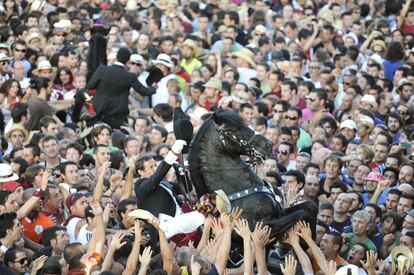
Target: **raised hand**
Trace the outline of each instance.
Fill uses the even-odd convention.
[[[291,246],[298,245],[299,243],[299,236],[298,231],[295,226],[294,226],[290,228],[287,234],[288,236],[288,237],[285,241],[285,243],[287,243],[291,245]]]
[[[231,217],[234,221],[240,219],[241,215],[242,215],[243,211],[241,208],[235,207],[231,210],[230,216],[231,214]]]
[[[240,219],[235,221],[236,229],[237,234],[241,236],[244,240],[250,239],[251,235],[251,234],[247,220],[243,219]]]
[[[191,258],[191,262],[190,264],[191,270],[191,274],[194,275],[199,275],[201,271],[201,265],[197,262],[194,260],[194,254]]]
[[[213,234],[217,237],[218,236],[220,236],[223,232],[223,228],[221,224],[220,219],[214,219],[212,225]]]
[[[227,213],[222,213],[220,217],[220,219],[224,227],[224,229],[229,228],[231,229],[233,226],[230,215],[226,214]]]
[[[298,222],[299,226],[299,236],[305,241],[313,240],[312,239],[312,232],[310,228],[310,224],[303,221],[300,221]]]
[[[296,274],[297,261],[292,255],[288,255],[285,260],[285,264],[281,266],[282,273],[285,275],[289,275]]]
[[[103,214],[103,210],[100,203],[94,199],[92,199],[90,203],[90,205],[92,209],[92,213],[96,216],[101,215]]]
[[[113,192],[115,192],[118,188],[121,183],[121,182],[123,178],[121,174],[113,174],[110,178],[110,190]]]
[[[373,272],[375,272],[375,268],[377,257],[377,253],[371,250],[367,251],[367,258],[365,262],[361,260],[361,263],[364,268],[368,273]]]
[[[42,176],[41,183],[41,190],[45,191],[47,187],[47,185],[52,174],[52,171],[50,169],[46,169],[43,174]]]
[[[146,266],[148,266],[150,262],[152,255],[153,251],[152,251],[150,246],[147,246],[143,251],[143,252],[140,257],[140,261],[141,265]]]
[[[337,265],[335,261],[331,260],[331,261],[325,263],[326,265],[326,275],[335,275],[337,270]]]
[[[114,250],[118,250],[119,249],[127,243],[122,241],[125,236],[125,235],[122,231],[118,231],[117,233],[112,236],[112,241],[111,239],[110,247],[114,249]]]
[[[181,153],[185,145],[187,145],[187,142],[184,140],[176,140],[172,146],[171,149],[172,152],[177,155]]]
[[[45,262],[48,258],[48,256],[44,255],[43,255],[39,257],[33,261],[32,272],[34,271],[36,272],[43,268],[43,266]]]

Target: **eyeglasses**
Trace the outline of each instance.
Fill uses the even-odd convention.
[[[299,117],[295,117],[287,116],[286,114],[285,119],[293,120],[297,120],[298,118]]]
[[[277,154],[288,155],[288,152],[283,150],[277,150]]]
[[[397,110],[397,113],[401,115],[407,115],[407,112],[399,110]]]
[[[24,52],[22,53],[26,52],[27,49],[21,49],[15,48],[14,50],[17,52]]]
[[[316,101],[317,100],[310,97],[306,97],[306,100],[308,100],[312,102]]]
[[[27,258],[23,258],[19,260],[16,260],[13,262],[17,262],[21,264],[22,266],[26,261],[29,265],[29,261],[30,262],[28,258],[26,257]]]
[[[52,176],[58,178],[62,177],[61,176],[61,174],[57,173],[52,173]]]

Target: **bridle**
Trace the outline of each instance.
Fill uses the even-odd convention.
[[[234,142],[246,150],[248,156],[253,157],[254,159],[248,161],[254,165],[259,164],[264,162],[265,158],[253,145],[253,141],[255,137],[255,135],[253,135],[248,141],[244,138],[239,136],[230,130],[226,129],[222,126],[220,126],[217,130],[219,134],[219,137],[220,141],[224,148],[225,148],[226,144],[226,140],[229,140]]]

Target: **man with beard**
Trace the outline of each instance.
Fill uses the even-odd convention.
[[[392,93],[386,92],[382,92],[379,97],[380,101],[378,111],[374,114],[384,122],[387,116],[390,112],[392,107],[393,107],[393,98]]]
[[[385,164],[386,160],[389,150],[388,144],[383,142],[380,142],[375,144],[375,150],[374,161],[375,163],[378,167],[381,172],[384,171],[385,167]]]
[[[351,224],[351,220],[349,216],[348,217],[349,210],[351,206],[351,201],[347,194],[346,193],[342,193],[340,194],[339,194],[334,204],[334,220],[331,225],[331,227],[332,227],[339,232],[343,232],[343,230],[346,226],[350,226]]]
[[[394,112],[393,112],[388,115],[386,120],[385,122],[389,132],[393,138],[393,144],[399,143],[401,136],[400,128],[401,129],[403,125],[403,124],[401,116],[398,113]]]
[[[308,201],[313,201],[317,202],[319,200],[317,200],[320,187],[318,177],[310,175],[305,178],[305,184],[303,188],[303,200]]]
[[[45,197],[43,202],[43,206],[41,212],[46,216],[53,221],[55,225],[63,224],[62,223],[64,218],[63,217],[62,208],[63,198],[57,186],[52,184],[48,184],[45,193]]]
[[[361,164],[357,169],[354,175],[354,181],[352,186],[353,190],[357,191],[358,192],[363,193],[365,192],[364,185],[364,178],[368,177],[369,173],[371,172],[371,168],[365,164]]]
[[[362,208],[363,204],[363,199],[362,194],[354,190],[349,190],[347,193],[352,202],[349,212],[351,215]]]
[[[384,212],[393,211],[397,211],[397,208],[399,200],[401,196],[402,192],[397,189],[393,188],[391,189],[390,189],[387,195],[387,199],[385,204],[381,205],[381,209],[382,208]]]

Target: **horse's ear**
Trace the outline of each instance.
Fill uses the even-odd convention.
[[[216,124],[221,125],[221,120],[217,114],[217,110],[216,112],[214,112],[212,116],[213,120]]]

